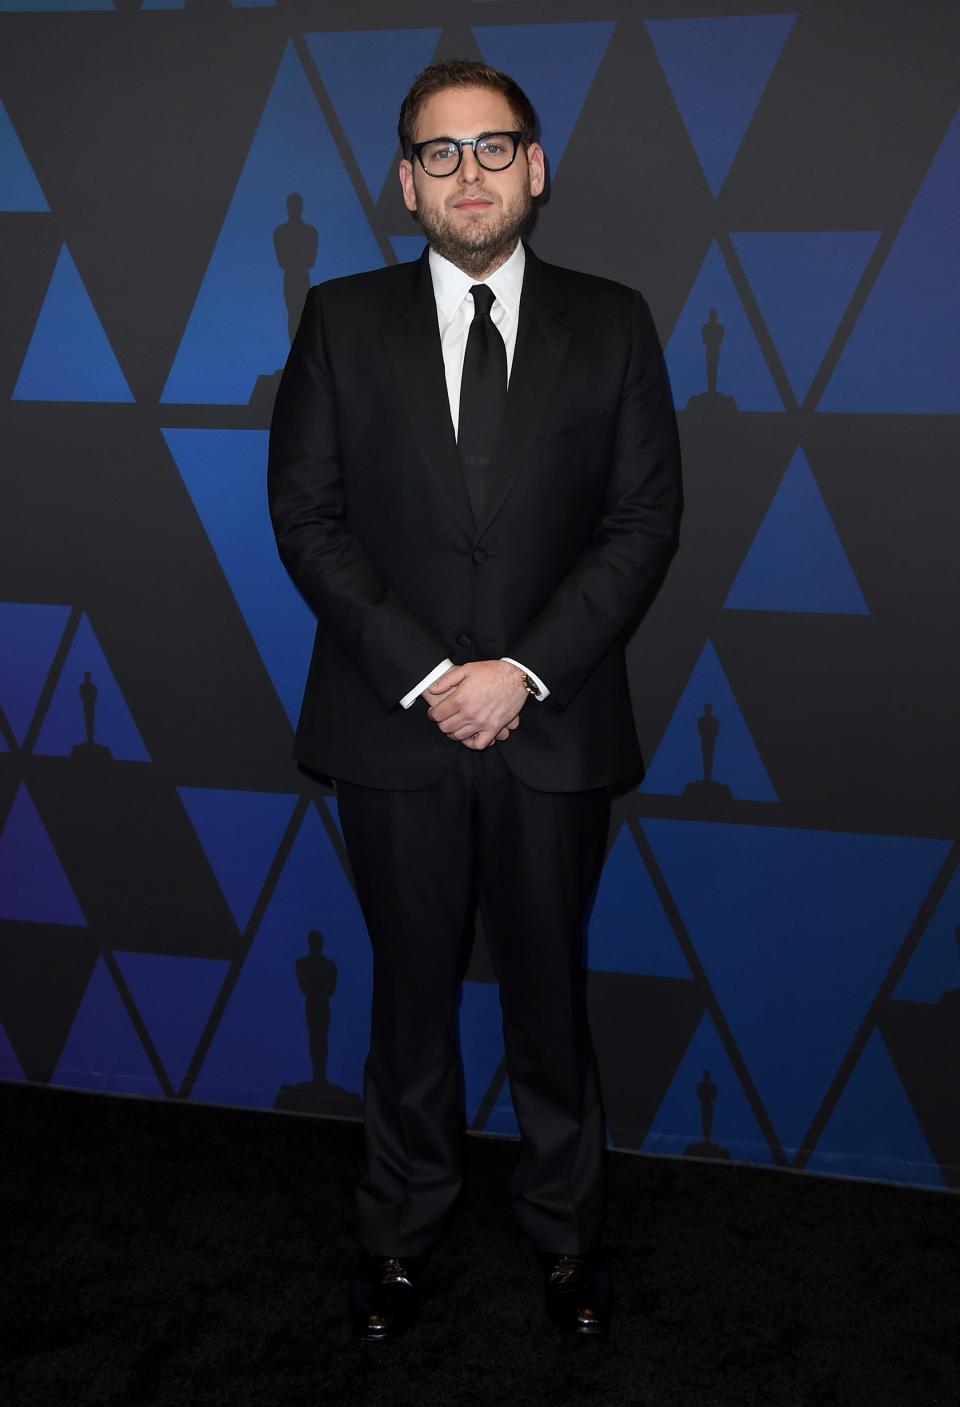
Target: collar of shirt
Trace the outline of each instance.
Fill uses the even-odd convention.
[[[429,252],[429,265],[441,326],[450,323],[458,312],[469,322],[472,317],[472,306],[465,302],[469,289],[478,282],[487,283],[493,291],[496,301],[492,315],[494,323],[504,331],[503,322],[515,329],[517,325],[525,264],[525,251],[521,240],[506,262],[485,280],[476,280],[431,248]]]

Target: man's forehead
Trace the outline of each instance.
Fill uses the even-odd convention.
[[[486,88],[449,88],[433,94],[423,104],[417,118],[417,139],[422,140],[434,135],[461,137],[473,136],[480,130],[503,130],[505,123],[508,130],[513,128],[515,119],[505,95]]]

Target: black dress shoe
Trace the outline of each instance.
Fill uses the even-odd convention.
[[[425,1257],[385,1257],[364,1253],[357,1273],[350,1287],[350,1304],[353,1327],[360,1338],[367,1341],[388,1341],[398,1338],[416,1322],[419,1277]]]
[[[587,1256],[556,1255],[538,1252],[538,1258],[544,1275],[545,1307],[550,1318],[564,1331],[577,1336],[598,1337],[606,1333],[610,1326],[612,1299],[609,1276],[598,1253]]]

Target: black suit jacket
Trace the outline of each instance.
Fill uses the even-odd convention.
[[[542,263],[528,249],[505,421],[482,522],[472,521],[450,416],[428,258],[312,287],[281,381],[270,436],[269,502],[281,558],[317,618],[317,634],[294,748],[297,759],[318,773],[374,787],[416,790],[440,779],[460,747],[440,733],[420,700],[404,711],[397,701],[447,655],[457,663],[509,655],[533,670],[551,690],[546,702],[528,701],[516,732],[499,747],[513,772],[533,789],[566,791],[627,784],[643,773],[624,668],[623,637],[654,592],[676,547],[681,504],[680,464],[675,418],[659,342],[644,298],[619,284]]]

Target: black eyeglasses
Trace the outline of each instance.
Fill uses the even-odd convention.
[[[471,139],[457,139],[444,136],[411,145],[410,155],[416,157],[427,175],[438,177],[449,176],[458,170],[463,158],[463,147],[470,146],[479,165],[485,170],[500,171],[508,168],[515,160],[522,138],[521,131],[508,132],[485,132]]]

